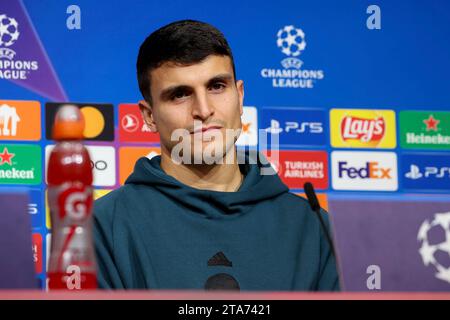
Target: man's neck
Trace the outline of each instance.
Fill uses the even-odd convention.
[[[240,186],[244,177],[240,171],[236,156],[236,148],[231,152],[235,152],[234,163],[230,164],[224,162],[223,164],[214,164],[210,165],[206,164],[192,164],[188,165],[182,164],[177,164],[173,162],[169,155],[164,152],[161,155],[161,169],[167,174],[173,177],[184,184],[197,189],[227,192],[235,192]]]

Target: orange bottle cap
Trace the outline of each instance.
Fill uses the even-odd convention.
[[[54,140],[79,139],[83,139],[84,135],[83,134],[85,126],[84,118],[79,108],[73,105],[62,105],[58,110],[55,116],[55,118],[52,135]]]

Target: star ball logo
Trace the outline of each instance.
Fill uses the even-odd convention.
[[[283,69],[271,68],[263,68],[260,75],[264,78],[272,79],[272,88],[289,88],[310,89],[314,88],[316,82],[324,79],[324,71],[320,69],[317,70],[303,69],[303,61],[298,58],[307,47],[306,36],[303,30],[293,25],[287,25],[278,30],[276,44],[280,51],[287,57],[280,61]]]
[[[14,42],[18,40],[20,34],[19,29],[18,23],[15,18],[8,17],[8,16],[4,14],[0,14],[0,46],[3,46],[8,47],[14,44]]]
[[[114,141],[114,109],[112,104],[82,103],[73,103],[69,102],[67,103],[46,103],[46,137],[48,140],[52,140],[52,132],[55,116],[60,106],[68,104],[76,106],[79,108],[84,117],[85,122],[84,139],[91,141]]]
[[[24,61],[15,59],[16,51],[12,49],[13,45],[19,40],[20,33],[19,24],[16,19],[5,14],[0,14],[0,79],[27,80],[30,71],[35,71],[39,69],[38,61]]]
[[[356,148],[395,148],[396,144],[395,112],[392,110],[348,109],[333,109],[330,111],[331,125],[331,143],[333,147]]]
[[[450,150],[450,112],[442,111],[431,112],[429,111],[402,111],[400,114],[400,143],[403,148],[414,149],[431,149]]]
[[[423,264],[427,267],[432,266],[435,271],[435,277],[440,280],[450,283],[450,267],[446,261],[447,259],[443,259],[441,258],[450,255],[450,212],[446,212],[442,213],[436,213],[431,221],[427,219],[421,225],[418,232],[417,239],[420,244],[419,253],[422,259]]]

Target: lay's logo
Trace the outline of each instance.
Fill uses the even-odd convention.
[[[385,133],[385,129],[386,125],[383,118],[371,119],[367,119],[355,117],[347,116],[342,120],[341,125],[341,134],[344,141],[355,140],[369,143],[373,142],[378,143],[383,137]]]
[[[333,147],[356,148],[395,148],[396,144],[395,115],[394,111],[388,110],[361,110],[333,109],[330,111],[331,121],[331,143]]]

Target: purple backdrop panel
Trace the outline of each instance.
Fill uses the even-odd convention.
[[[350,291],[369,291],[368,279],[374,272],[368,272],[368,267],[375,266],[379,267],[380,291],[450,291],[450,201],[434,201],[432,197],[428,200],[415,201],[413,196],[407,196],[411,200],[351,199],[329,199],[329,210],[333,220],[334,233],[345,290]],[[369,282],[373,284],[373,277]]]
[[[37,282],[34,271],[31,236],[31,223],[27,208],[29,199],[28,195],[25,191],[24,193],[0,193],[0,288],[4,289],[13,288],[37,288]]]

